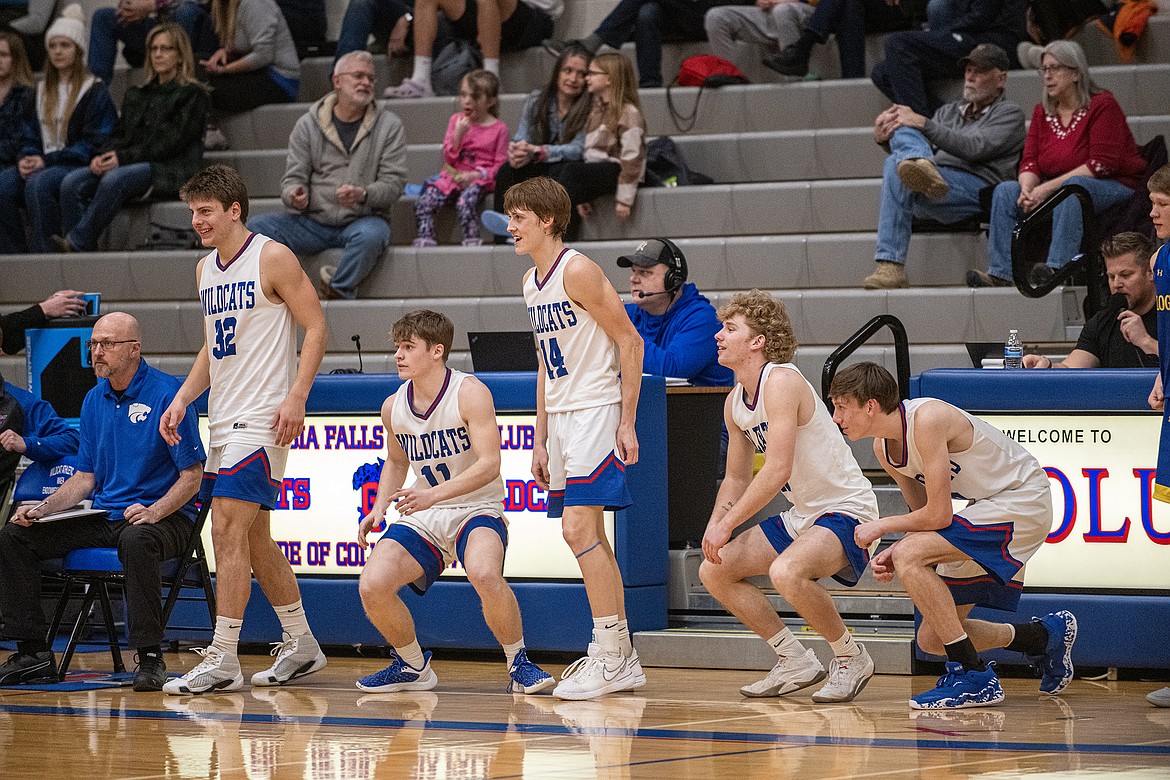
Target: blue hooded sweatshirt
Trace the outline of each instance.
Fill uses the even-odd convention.
[[[700,295],[695,285],[690,283],[684,285],[680,296],[662,316],[650,315],[633,303],[626,304],[627,313],[645,343],[643,369],[646,374],[683,378],[696,386],[731,386],[735,383],[733,371],[717,363],[717,349],[714,337],[721,327],[714,307],[704,296]]]

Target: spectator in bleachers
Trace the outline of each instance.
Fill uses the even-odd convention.
[[[1030,354],[1023,357],[1023,367],[1031,368],[1157,368],[1159,363],[1159,349],[1157,331],[1156,291],[1150,259],[1156,248],[1154,242],[1141,233],[1124,232],[1107,239],[1101,247],[1111,294],[1124,296],[1124,301],[1106,307],[1092,316],[1084,325],[1075,347],[1062,362],[1054,362],[1046,356]]]
[[[667,239],[650,239],[639,244],[632,253],[617,258],[617,266],[630,269],[631,303],[624,304],[627,314],[644,341],[643,372],[652,375],[680,378],[695,386],[731,386],[735,383],[733,370],[719,364],[715,334],[722,328],[714,307],[687,279],[687,264],[681,249]]]
[[[89,44],[89,67],[93,73],[107,83],[112,81],[119,41],[122,45],[122,55],[131,68],[141,68],[148,60],[147,34],[158,24],[172,22],[180,26],[188,37],[197,58],[204,59],[211,55],[219,46],[210,17],[205,7],[195,0],[120,0],[116,6],[96,9],[92,17]]]
[[[0,29],[10,31],[20,37],[34,71],[39,71],[44,64],[45,52],[42,36],[53,17],[53,12],[57,5],[57,0],[4,0],[0,5]]]
[[[61,235],[53,235],[53,243],[60,252],[96,251],[99,238],[125,202],[145,197],[177,199],[179,187],[202,167],[202,142],[210,101],[207,89],[196,80],[192,47],[182,26],[166,21],[152,29],[147,36],[146,84],[128,89],[120,117],[108,142],[98,149],[88,166],[71,171],[60,185]]]
[[[411,31],[413,19],[412,6],[413,0],[349,0],[338,36],[336,51],[336,59],[352,51],[366,50],[370,35],[387,34],[386,53],[387,58],[407,53],[410,48]]]
[[[893,103],[906,105],[919,114],[928,115],[943,102],[927,91],[927,80],[963,77],[963,67],[959,62],[979,44],[991,42],[1013,56],[1018,43],[1025,38],[1025,0],[955,0],[956,4],[938,16],[939,22],[927,30],[910,30],[892,33],[884,39],[885,58],[875,66],[872,75],[873,82]]]
[[[582,160],[585,146],[585,126],[590,114],[591,100],[585,88],[586,75],[590,56],[583,48],[571,44],[560,54],[544,89],[533,91],[523,105],[519,125],[508,148],[508,159],[496,175],[494,202],[501,209],[506,191],[515,184],[539,176],[548,176],[555,178],[563,163]],[[492,233],[502,237],[507,237],[508,216],[498,211],[484,211],[483,223]]]
[[[465,41],[477,41],[484,59],[484,69],[499,77],[500,52],[516,51],[537,46],[553,32],[554,18],[543,6],[559,9],[562,3],[532,0],[415,0],[413,30],[415,53],[412,75],[396,87],[388,88],[383,95],[388,98],[416,98],[434,96],[430,75],[440,10],[450,22],[454,36]]]
[[[763,48],[770,54],[775,54],[797,41],[814,12],[814,6],[802,0],[757,0],[752,6],[722,5],[709,9],[704,18],[704,25],[712,54],[733,62],[742,69],[748,64],[743,61],[741,44],[752,44]]]
[[[14,426],[11,414],[0,414],[0,496],[5,495],[7,489],[12,483],[16,468],[22,455],[32,461],[53,461],[78,452],[78,433],[58,416],[51,404],[27,391],[8,382],[0,374],[0,398],[5,395],[14,401],[19,410],[19,426]],[[5,404],[0,399],[0,409]]]
[[[15,165],[20,151],[23,128],[33,114],[34,78],[20,36],[10,30],[2,30],[0,34],[0,169]]]
[[[308,56],[312,53],[312,45],[326,42],[328,35],[328,24],[326,0],[275,0],[289,29],[290,35],[296,46],[299,56]]]
[[[78,316],[85,312],[86,302],[82,297],[84,293],[72,290],[60,290],[45,300],[26,309],[6,315],[0,315],[0,355],[16,355],[25,348],[25,330],[42,327],[51,319]]]
[[[626,221],[631,215],[639,183],[644,179],[646,164],[646,123],[635,82],[634,68],[630,60],[620,53],[603,53],[593,59],[587,72],[587,89],[592,97],[591,111],[586,127],[585,151],[582,162],[566,162],[555,177],[568,191],[574,209],[564,236],[566,241],[577,240],[582,220],[592,214],[592,201],[601,195],[615,194],[615,215],[619,221]]]
[[[375,104],[375,74],[373,56],[364,51],[353,51],[336,60],[332,79],[333,91],[314,103],[298,122],[290,135],[286,171],[281,183],[281,196],[288,213],[258,215],[249,220],[249,228],[288,246],[298,256],[313,255],[332,248],[343,250],[337,268],[325,267],[318,291],[322,299],[354,299],[359,284],[371,273],[391,240],[390,213],[405,187],[407,143],[400,118]]]
[[[785,76],[802,77],[808,73],[810,56],[815,45],[826,43],[831,35],[835,36],[843,78],[863,78],[866,72],[865,51],[865,37],[867,32],[902,30],[909,26],[910,20],[901,10],[900,4],[879,0],[819,0],[798,39],[775,54],[762,58],[763,65]]]
[[[26,251],[25,235],[18,212],[21,201],[25,204],[30,225],[31,250],[35,252],[53,252],[51,236],[60,232],[58,197],[61,182],[68,173],[87,164],[98,147],[105,143],[117,120],[117,112],[105,84],[86,70],[84,48],[87,39],[80,6],[74,3],[49,27],[45,37],[49,63],[43,80],[37,87],[35,120],[25,122],[20,154],[16,166],[0,170],[0,253],[20,253]]]
[[[904,268],[911,236],[913,218],[933,219],[946,224],[961,222],[981,213],[980,191],[1012,178],[1025,137],[1025,120],[1021,107],[1003,95],[1010,65],[1006,52],[991,44],[981,44],[964,59],[965,69],[962,99],[940,107],[930,119],[903,105],[894,105],[877,117],[874,128],[875,140],[890,152],[884,165],[874,272],[864,280],[865,289],[896,289],[910,286]]]
[[[300,80],[300,61],[286,19],[274,0],[212,0],[212,16],[220,47],[209,58],[199,62],[206,70],[211,89],[213,122],[208,134],[206,149],[226,148],[226,142],[218,128],[217,120],[224,116],[245,112],[266,104],[294,102],[297,98]]]
[[[1084,52],[1076,42],[1061,40],[1047,45],[1042,60],[1044,98],[1035,108],[1025,143],[1017,180],[998,184],[992,200],[988,271],[970,270],[967,280],[970,287],[1010,286],[1012,275],[1011,235],[1017,221],[1066,184],[1077,184],[1087,189],[1098,212],[1132,197],[1146,165],[1120,106],[1111,93],[1098,87],[1091,78]],[[1052,236],[1046,265],[1055,270],[1067,264],[1079,250],[1082,234],[1080,206],[1077,198],[1068,198],[1053,211]]]
[[[705,39],[704,16],[711,8],[728,4],[729,0],[621,0],[590,35],[583,39],[572,41],[546,40],[543,45],[548,52],[557,57],[568,43],[577,43],[594,55],[603,44],[619,50],[626,41],[633,41],[635,45],[639,88],[658,88],[664,85],[662,70],[662,43],[664,38],[676,41],[701,41]],[[750,4],[751,0],[735,0],[737,4]]]
[[[485,70],[474,70],[462,79],[459,98],[460,110],[451,116],[442,146],[443,168],[437,180],[427,183],[416,202],[417,236],[413,243],[418,248],[437,246],[434,221],[434,213],[454,197],[465,246],[481,245],[478,208],[482,197],[493,190],[496,173],[507,158],[508,135],[505,123],[499,119],[499,82],[495,74]]]

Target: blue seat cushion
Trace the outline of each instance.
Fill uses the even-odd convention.
[[[84,571],[117,573],[122,571],[122,566],[117,554],[117,550],[113,548],[82,548],[67,553],[64,559],[63,568],[67,571]]]

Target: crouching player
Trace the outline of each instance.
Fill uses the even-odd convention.
[[[994,705],[1004,700],[1004,693],[992,664],[981,661],[978,651],[999,648],[1025,653],[1041,668],[1041,692],[1052,695],[1060,693],[1073,678],[1071,652],[1077,631],[1075,616],[1064,610],[1024,624],[993,623],[968,617],[974,605],[1015,612],[1022,590],[1025,563],[1040,547],[1050,530],[1053,516],[1048,478],[1035,457],[996,428],[939,399],[919,398],[900,402],[897,383],[887,370],[873,363],[857,363],[838,372],[829,391],[835,407],[834,419],[852,441],[873,436],[875,457],[900,488],[911,512],[887,517],[856,529],[856,544],[865,548],[886,533],[905,532],[904,537],[872,559],[874,575],[887,582],[897,573],[923,620],[916,641],[925,652],[947,657],[946,671],[933,689],[910,698],[913,709],[950,709]],[[955,514],[951,497],[971,502]]]
[[[357,688],[374,692],[417,691],[433,689],[438,680],[429,663],[431,654],[420,649],[411,614],[397,593],[405,584],[422,594],[455,559],[461,562],[482,603],[485,620],[505,651],[512,693],[534,693],[553,686],[556,680],[526,658],[518,602],[502,575],[507,528],[502,512],[504,489],[500,474],[500,441],[492,395],[478,379],[446,367],[454,333],[453,323],[442,314],[417,309],[395,323],[391,334],[399,377],[406,380],[383,404],[381,414],[387,435],[387,452],[373,509],[359,524],[358,542],[368,548],[367,535],[380,524],[393,501],[401,518],[390,525],[369,557],[359,580],[360,596],[369,619],[393,647],[396,658],[386,669],[357,680]],[[402,488],[409,469],[417,478],[410,488]]]
[[[826,589],[816,581],[829,575],[846,585],[855,585],[865,568],[870,554],[853,543],[855,528],[878,517],[876,497],[818,394],[791,362],[797,344],[782,303],[759,290],[737,295],[718,313],[723,326],[716,336],[719,363],[733,369],[737,383],[725,403],[725,422],[730,435],[726,474],[703,540],[704,559],[699,574],[708,591],[775,650],[779,660],[764,679],[740,689],[748,697],[781,696],[825,680],[826,671],[811,649],[806,649],[783,623],[761,591],[746,579],[768,573],[777,591],[828,641],[834,652],[826,684],[811,696],[814,702],[848,702],[858,695],[874,673],[874,664],[864,647],[853,640]],[[780,492],[794,504],[792,510],[768,519],[729,542],[731,532],[765,507]],[[764,467],[753,478],[753,459],[756,452],[765,454]]]

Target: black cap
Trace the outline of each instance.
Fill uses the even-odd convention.
[[[978,45],[965,57],[959,61],[962,66],[972,65],[981,70],[990,70],[995,69],[1007,71],[1011,69],[1009,57],[1004,50],[994,44],[984,43]]]
[[[618,266],[626,268],[634,266],[647,268],[660,263],[670,267],[673,255],[672,250],[660,239],[649,239],[639,244],[633,253],[619,257],[616,262]]]

